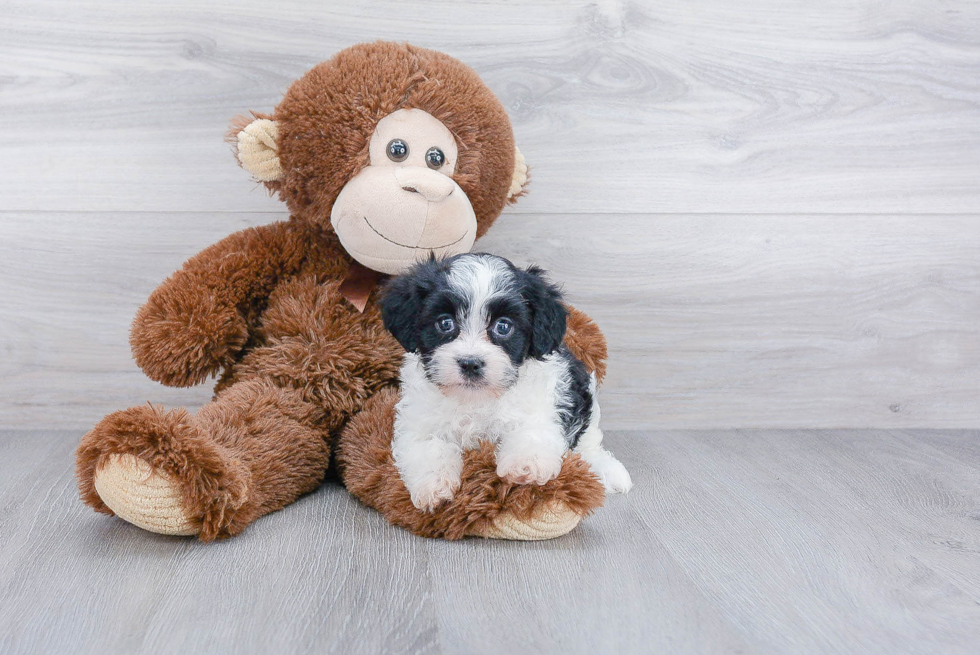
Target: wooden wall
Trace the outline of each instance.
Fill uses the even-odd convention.
[[[475,67],[503,100],[534,175],[530,194],[502,217],[480,246],[522,262],[537,261],[564,282],[571,300],[598,320],[611,339],[610,375],[602,396],[606,427],[974,427],[980,424],[980,3],[840,1],[581,2],[577,1],[464,2],[373,0],[362,3],[75,1],[37,1],[4,9],[0,35],[0,427],[86,428],[108,411],[147,401],[195,405],[207,400],[209,389],[168,390],[145,379],[130,359],[126,335],[132,315],[154,286],[195,252],[234,230],[284,218],[283,208],[239,170],[222,138],[229,118],[250,109],[271,110],[293,78],[346,45],[379,37],[445,50]]]

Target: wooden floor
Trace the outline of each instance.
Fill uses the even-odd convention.
[[[254,525],[236,539],[212,544],[150,534],[80,506],[71,473],[78,432],[2,432],[0,443],[0,653],[16,653],[599,653],[744,654],[789,653],[977,654],[980,639],[980,431],[910,431],[690,431],[614,432],[606,438],[638,482],[630,495],[614,497],[570,535],[545,543],[424,540],[392,527],[334,483]]]

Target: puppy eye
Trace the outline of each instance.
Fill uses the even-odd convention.
[[[425,153],[425,160],[428,166],[433,169],[439,169],[445,164],[445,156],[442,150],[436,147],[432,147]]]
[[[510,336],[513,330],[514,326],[513,322],[509,319],[505,318],[499,318],[494,324],[492,328],[494,335],[503,338]]]
[[[390,160],[397,162],[403,161],[408,157],[409,151],[408,145],[404,140],[395,138],[389,142],[386,148],[387,155]]]
[[[455,322],[453,318],[447,315],[445,315],[438,318],[436,322],[436,329],[443,334],[451,333],[455,328]]]

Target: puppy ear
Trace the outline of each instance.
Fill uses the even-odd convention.
[[[386,284],[380,303],[384,327],[390,332],[406,351],[413,352],[418,349],[417,330],[417,317],[421,307],[421,298],[417,281],[411,275],[404,275],[393,278]]]
[[[522,276],[522,295],[532,315],[532,331],[529,352],[532,357],[539,358],[555,351],[561,346],[566,330],[567,310],[563,303],[560,289],[546,279],[544,271],[536,266],[532,266],[521,272]]]
[[[418,319],[425,299],[433,288],[432,279],[439,267],[433,256],[428,261],[414,265],[407,273],[393,278],[385,285],[380,303],[384,326],[408,352],[414,352],[419,348],[418,337]]]

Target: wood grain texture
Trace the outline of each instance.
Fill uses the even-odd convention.
[[[980,5],[974,2],[838,0],[827,2],[755,0],[751,3],[588,0],[535,0],[528,2],[462,2],[373,0],[353,3],[247,2],[158,3],[147,0],[41,0],[5,6],[0,33],[0,114],[8,125],[0,152],[0,210],[274,211],[278,208],[235,165],[222,136],[231,117],[247,110],[271,110],[291,81],[317,62],[356,42],[386,37],[441,49],[473,65],[499,95],[513,118],[519,143],[534,171],[532,193],[517,206],[523,212],[878,213],[980,212]]]
[[[204,652],[471,653],[795,653],[973,654],[980,639],[980,431],[803,431],[674,431],[610,433],[606,441],[630,469],[637,484],[629,495],[614,497],[570,535],[545,543],[427,541],[390,526],[332,482],[278,513],[265,517],[233,540],[211,544],[145,533],[119,520],[95,514],[79,503],[70,470],[79,432],[0,432],[0,653]]]
[[[980,216],[709,216],[575,215],[564,217],[506,214],[477,247],[513,258],[518,263],[538,262],[564,284],[569,300],[597,319],[611,342],[609,374],[601,395],[604,427],[971,427],[980,424]],[[149,401],[193,406],[208,401],[211,385],[182,390],[166,389],[146,379],[131,360],[126,334],[135,311],[157,284],[201,248],[244,226],[272,221],[282,215],[123,213],[0,213],[0,330],[0,426],[89,428],[108,412]]]

